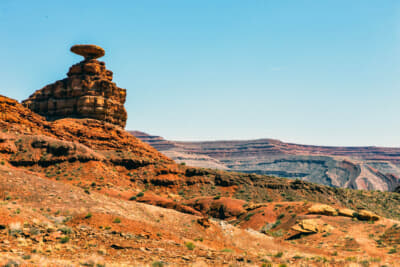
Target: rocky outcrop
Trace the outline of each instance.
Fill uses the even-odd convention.
[[[91,45],[78,45],[71,48],[72,51],[85,57],[84,60],[72,66],[67,74],[67,78],[48,85],[32,94],[27,100],[23,101],[23,105],[27,107],[36,113],[46,117],[50,121],[68,117],[71,118],[91,118],[111,123],[125,128],[127,113],[124,106],[126,98],[126,90],[118,87],[112,80],[113,73],[105,68],[105,63],[94,59],[104,55],[104,50],[99,47]]]
[[[244,207],[247,201],[242,200],[225,197],[198,197],[200,198],[195,198],[188,201],[185,204],[191,207],[205,215],[207,215],[215,218],[224,219],[231,218],[229,219],[236,218],[246,212],[246,210]]]

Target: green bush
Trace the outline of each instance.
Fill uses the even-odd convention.
[[[152,267],[162,267],[165,265],[163,263],[159,261],[156,261],[152,263]]]
[[[62,237],[60,241],[62,244],[66,243],[71,239],[67,236],[63,236],[65,237]]]
[[[187,249],[192,250],[196,247],[195,246],[192,242],[186,242],[185,245],[187,248]]]
[[[63,227],[59,229],[63,234],[68,235],[66,234],[71,234],[72,233],[72,229],[68,227]]]
[[[281,224],[281,221],[279,219],[272,225],[271,229],[275,228]]]
[[[254,215],[256,214],[253,212],[249,212],[251,213],[248,213],[244,219],[246,221],[250,220],[250,218]]]

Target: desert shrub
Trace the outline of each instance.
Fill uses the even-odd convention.
[[[279,230],[274,232],[270,231],[267,232],[270,236],[275,237],[280,237],[284,235],[284,233],[282,229]]]
[[[85,219],[88,219],[92,217],[92,214],[89,212],[85,217]]]
[[[185,245],[187,248],[187,249],[192,250],[196,247],[195,246],[192,242],[186,242]]]
[[[16,261],[12,260],[10,260],[3,266],[7,267],[11,267],[20,266],[20,263]]]
[[[29,233],[32,235],[38,235],[40,233],[40,229],[36,227],[32,227],[31,229],[30,227]]]
[[[20,222],[14,222],[9,224],[9,233],[12,235],[17,235],[21,233],[22,231],[22,227]]]
[[[272,225],[271,229],[275,228],[281,224],[281,221],[279,219]]]
[[[283,256],[283,252],[276,252],[278,253],[274,254],[274,257],[279,258],[281,258]]]
[[[144,196],[144,193],[143,192],[139,192],[136,196],[136,197],[140,197]]]
[[[381,260],[382,259],[378,257],[376,258],[370,258],[370,261],[373,262],[380,262]]]
[[[346,261],[351,262],[356,262],[357,260],[358,259],[354,256],[349,257],[345,258]]]
[[[27,260],[31,259],[31,255],[30,255],[26,254],[28,255],[23,255],[21,258],[25,260]]]
[[[244,219],[246,221],[250,220],[250,218],[254,215],[256,214],[252,212],[251,212],[249,213],[248,213]]]
[[[164,266],[163,262],[159,261],[154,261],[156,262],[153,262],[151,266],[154,267],[163,267]]]
[[[113,223],[121,223],[121,219],[119,218],[115,218],[113,221]]]
[[[65,236],[61,238],[60,241],[62,244],[66,243],[70,240],[69,236]]]
[[[72,233],[72,229],[68,227],[63,227],[59,229],[63,234],[68,235],[66,234],[71,234]]]

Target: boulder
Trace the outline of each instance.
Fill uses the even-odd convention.
[[[358,213],[357,217],[359,220],[376,221],[380,219],[380,217],[374,213],[370,211],[364,210],[360,210]]]
[[[345,208],[342,208],[338,210],[338,214],[341,216],[352,217],[354,217],[354,214],[357,213],[353,210]]]
[[[316,233],[327,232],[332,231],[333,227],[329,225],[324,223],[323,221],[316,219],[305,219],[300,221],[292,227],[292,229],[301,233]]]
[[[310,214],[317,214],[330,216],[334,216],[338,215],[338,213],[336,209],[328,205],[322,204],[315,204],[308,209],[308,210]]]

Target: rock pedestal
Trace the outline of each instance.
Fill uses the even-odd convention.
[[[126,98],[126,90],[118,87],[112,80],[113,73],[105,68],[105,63],[94,59],[104,55],[104,50],[98,46],[90,45],[75,45],[70,50],[85,57],[84,60],[70,67],[67,78],[48,85],[32,94],[28,99],[22,102],[24,106],[45,117],[49,120],[54,120],[64,118],[91,118],[111,123],[125,128],[127,113],[124,106]]]

